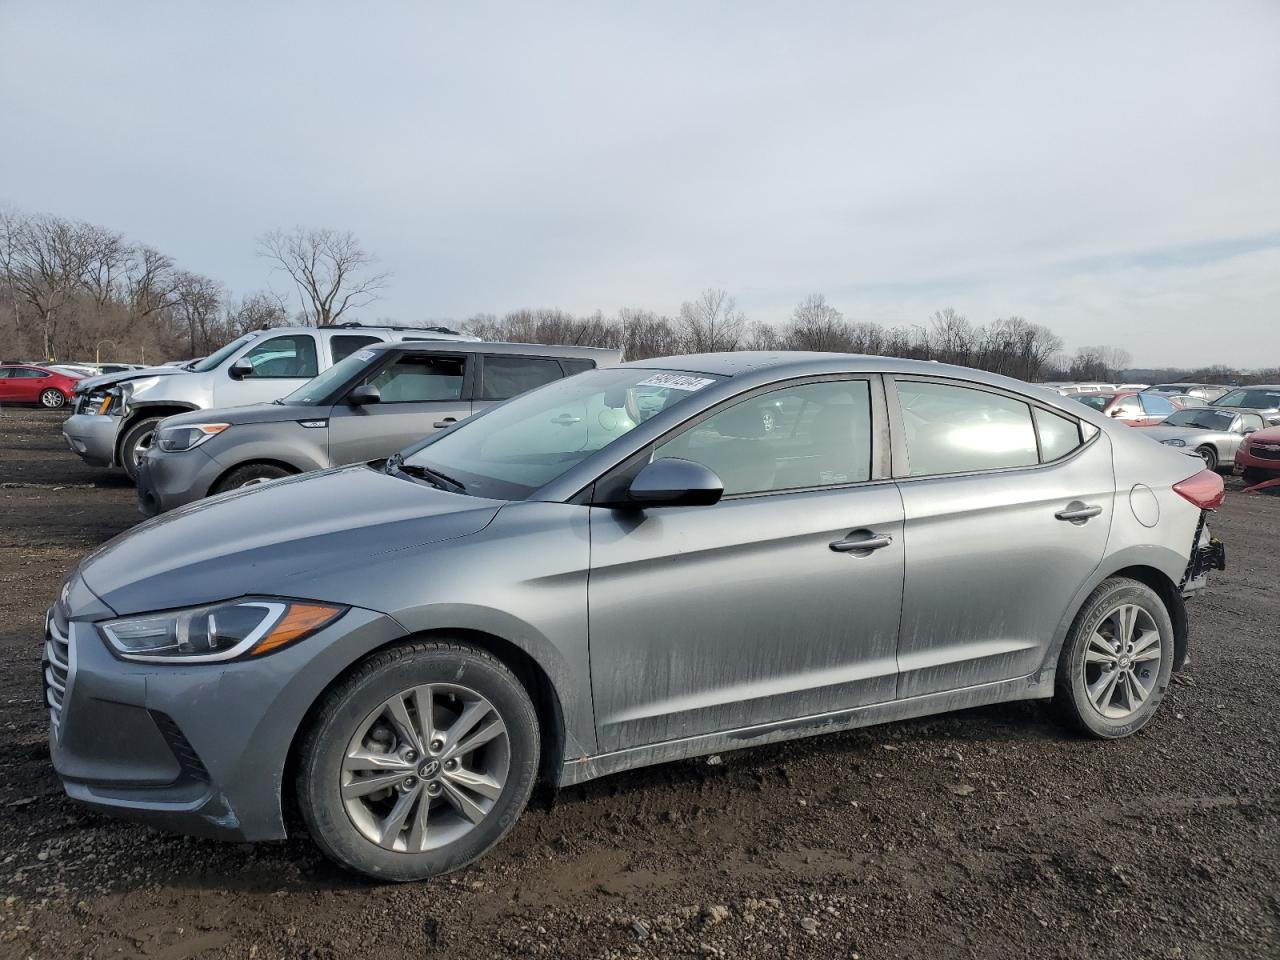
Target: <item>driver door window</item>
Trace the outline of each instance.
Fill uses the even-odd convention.
[[[378,389],[381,403],[413,403],[435,401],[456,401],[461,399],[464,375],[464,359],[456,357],[416,356],[403,356],[364,382]]]
[[[309,379],[319,374],[315,338],[308,333],[273,337],[262,341],[241,357],[253,367],[252,373],[248,374],[245,379]]]
[[[654,459],[679,458],[701,463],[716,473],[724,484],[725,495],[774,492],[793,489],[821,487],[868,481],[871,470],[871,411],[869,382],[864,380],[812,383],[778,390],[741,401],[704,420],[655,449]]]

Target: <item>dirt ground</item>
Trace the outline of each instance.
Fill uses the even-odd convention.
[[[1128,740],[1104,744],[1065,734],[1036,703],[982,709],[646,769],[568,789],[553,806],[531,809],[504,842],[478,864],[441,882],[375,887],[329,866],[303,835],[280,844],[232,845],[171,836],[94,814],[65,798],[49,764],[38,672],[43,616],[67,570],[90,548],[139,521],[130,485],[85,466],[62,445],[59,414],[9,408],[0,417],[0,649],[9,665],[0,684],[0,957],[294,958],[729,957],[937,958],[942,957],[1280,958],[1280,660],[1280,498],[1231,494],[1211,523],[1229,547],[1230,565],[1192,610],[1193,669],[1174,684],[1154,723]]]

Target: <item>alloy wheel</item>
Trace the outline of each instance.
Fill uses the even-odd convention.
[[[42,405],[47,408],[54,409],[62,407],[66,403],[65,396],[60,392],[53,389],[47,389],[41,393],[40,398]]]
[[[1150,697],[1158,681],[1162,651],[1161,636],[1153,618],[1143,607],[1132,603],[1119,606],[1102,618],[1084,648],[1084,681],[1089,702],[1098,713],[1109,720],[1125,720],[1137,713]]]
[[[412,687],[385,700],[362,721],[347,745],[340,774],[341,800],[352,823],[366,839],[388,850],[417,854],[450,844],[470,832],[489,815],[505,788],[512,754],[506,727],[494,706],[478,692],[457,684],[431,684]]]

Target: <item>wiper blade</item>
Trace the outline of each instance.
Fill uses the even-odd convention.
[[[449,492],[464,493],[466,488],[464,483],[437,470],[417,464],[404,464],[403,453],[396,453],[387,460],[386,473],[402,473],[423,479],[439,489]]]

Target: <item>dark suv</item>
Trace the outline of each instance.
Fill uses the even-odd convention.
[[[384,458],[491,405],[534,388],[583,371],[616,364],[622,359],[618,350],[569,346],[471,342],[399,342],[369,346],[352,354],[284,398],[265,404],[189,412],[164,419],[157,427],[155,440],[141,460],[137,483],[140,510],[149,516],[215,494],[303,472]]]

